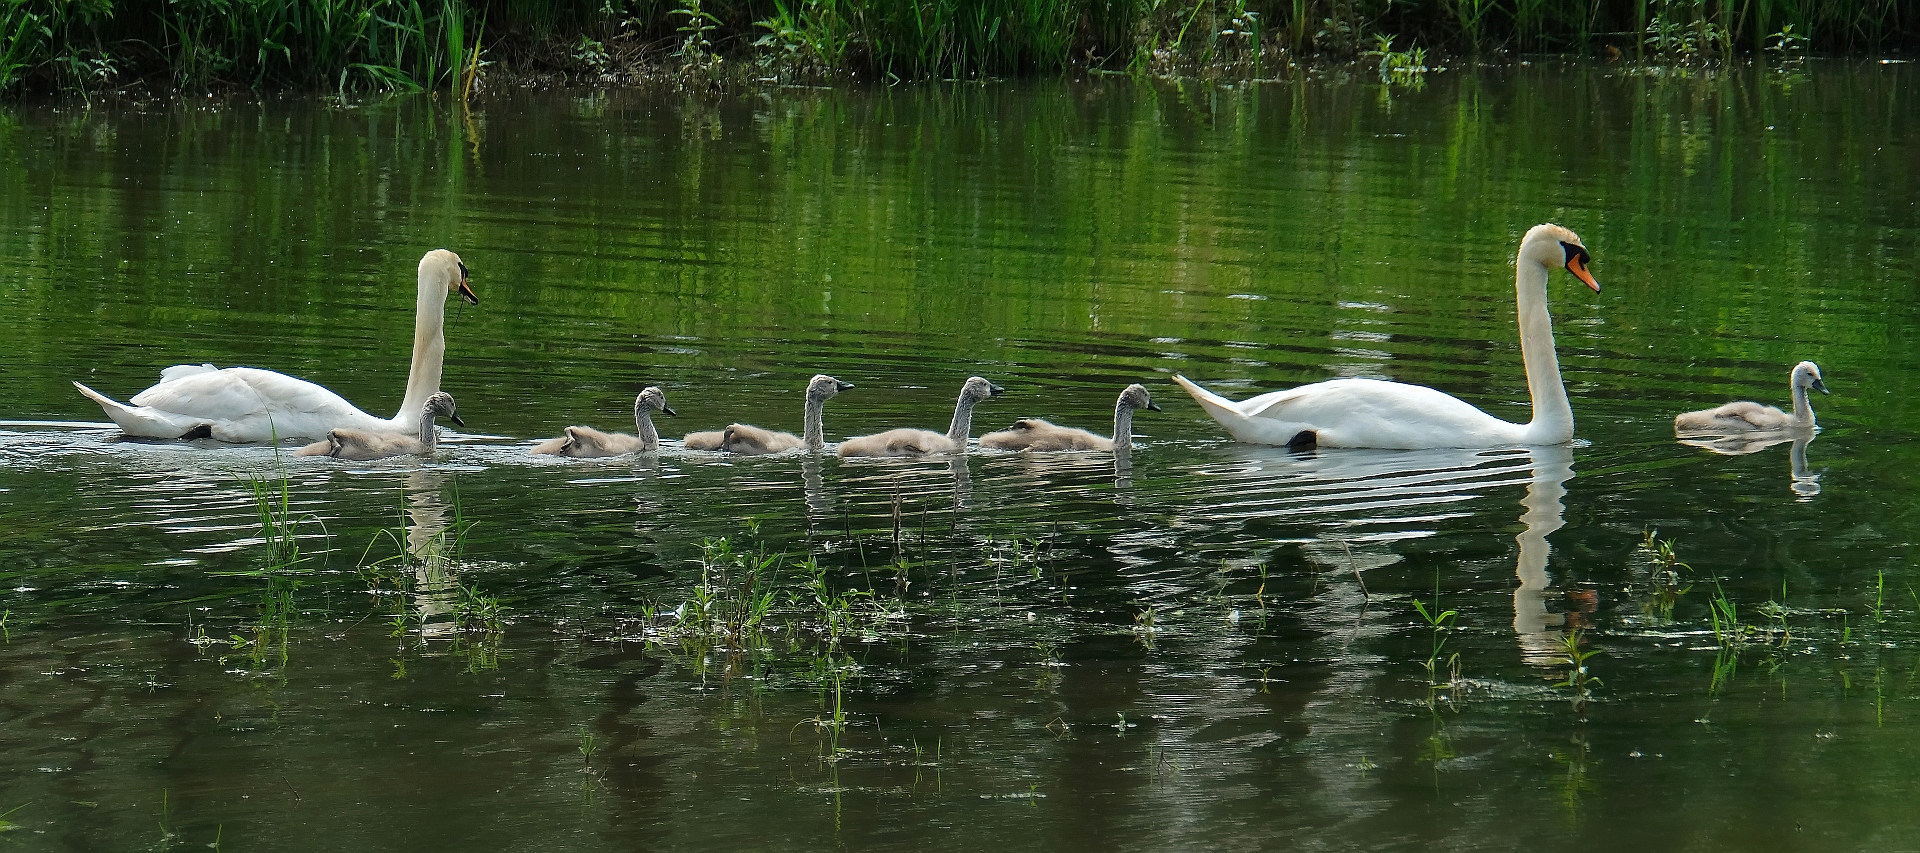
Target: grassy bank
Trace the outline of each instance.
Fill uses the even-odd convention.
[[[488,75],[614,79],[641,69],[680,75],[769,74],[914,79],[1050,73],[1077,66],[1157,72],[1206,67],[1259,76],[1306,56],[1346,58],[1380,46],[1379,35],[1393,34],[1393,44],[1468,54],[1502,51],[1602,53],[1696,63],[1760,50],[1882,53],[1920,46],[1920,0],[873,0],[131,0],[0,0],[0,90],[109,89],[130,86],[193,90],[212,88],[440,89],[463,94]]]

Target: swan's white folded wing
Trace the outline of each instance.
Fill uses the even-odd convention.
[[[154,408],[169,412],[207,417],[229,417],[266,408],[266,404],[261,395],[239,375],[228,371],[193,372],[179,373],[175,367],[163,372],[163,381],[133,396],[129,402],[133,405]]]
[[[132,398],[132,404],[181,417],[189,417],[211,425],[213,437],[224,441],[251,442],[298,437],[322,437],[330,430],[341,427],[374,430],[391,430],[400,425],[367,415],[330,390],[314,383],[257,368],[229,368],[221,370],[189,373],[151,387]]]
[[[215,372],[219,369],[210,363],[203,363],[198,365],[184,364],[164,368],[161,372],[161,382],[163,383],[202,373]]]
[[[350,417],[363,414],[332,391],[314,383],[266,370],[238,367],[190,374],[148,388],[132,398],[132,405],[148,406],[172,412],[200,414],[207,417],[237,417],[251,413],[271,411],[289,412],[338,413]],[[361,426],[343,423],[338,426]]]
[[[1315,431],[1319,446],[1413,449],[1462,446],[1485,446],[1520,441],[1520,426],[1494,418],[1456,397],[1428,387],[1370,379],[1331,380],[1256,398],[1264,403],[1250,417]]]

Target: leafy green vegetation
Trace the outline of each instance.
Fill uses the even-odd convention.
[[[1212,71],[1252,77],[1269,75],[1308,54],[1343,59],[1375,52],[1401,76],[1423,67],[1423,48],[1391,51],[1395,32],[1416,43],[1479,56],[1498,51],[1602,53],[1689,64],[1746,52],[1873,51],[1913,47],[1920,30],[1906,4],[1856,0],[1804,4],[1779,0],[1517,0],[1510,4],[1478,0],[715,0],[181,0],[163,3],[104,0],[9,0],[0,6],[0,90],[31,80],[52,88],[107,89],[142,80],[184,88],[294,86],[371,90],[441,90],[464,99],[496,58],[519,72],[597,78],[621,68],[651,67],[694,77],[775,73],[850,74],[871,79],[965,79],[985,75],[1048,74],[1075,66],[1157,73]]]

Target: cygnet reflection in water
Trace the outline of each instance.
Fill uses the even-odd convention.
[[[1811,429],[1799,429],[1782,432],[1770,432],[1681,439],[1681,444],[1704,449],[1721,456],[1743,456],[1759,452],[1775,445],[1790,442],[1790,471],[1789,488],[1799,498],[1808,499],[1821,493],[1820,475],[1810,471],[1806,450],[1818,433]]]
[[[412,598],[423,637],[446,637],[454,630],[451,614],[456,604],[458,580],[451,567],[449,538],[458,535],[458,531],[450,531],[447,517],[449,506],[443,494],[448,478],[444,473],[418,470],[408,474],[402,482],[408,520],[406,539],[407,560],[412,566]]]

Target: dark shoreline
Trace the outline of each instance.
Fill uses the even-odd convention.
[[[1660,0],[1588,0],[1531,9],[1490,6],[1471,21],[1440,0],[939,0],[606,0],[598,5],[560,2],[534,8],[518,0],[356,0],[330,5],[307,0],[238,0],[222,7],[175,2],[28,0],[0,11],[0,96],[144,102],[235,92],[302,94],[431,91],[464,100],[480,88],[659,87],[681,90],[746,90],[785,85],[856,85],[1108,74],[1237,82],[1289,78],[1323,69],[1379,70],[1383,77],[1409,79],[1435,67],[1576,58],[1697,68],[1744,62],[1793,63],[1813,53],[1833,57],[1897,55],[1920,45],[1920,18],[1841,0],[1798,11]]]

